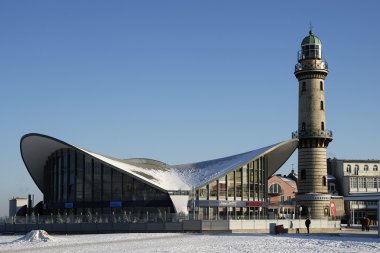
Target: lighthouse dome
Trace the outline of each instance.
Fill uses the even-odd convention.
[[[309,33],[309,35],[305,37],[302,41],[301,46],[308,45],[322,45],[321,41],[317,36],[313,34],[312,30],[310,30]]]

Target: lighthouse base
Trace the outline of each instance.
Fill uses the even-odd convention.
[[[296,199],[297,205],[302,207],[301,215],[307,217],[314,219],[327,219],[330,215],[329,209],[331,197],[331,194],[309,193],[306,194],[297,194]]]

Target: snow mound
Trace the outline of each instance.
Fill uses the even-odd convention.
[[[46,242],[49,241],[54,240],[54,237],[50,236],[45,230],[32,230],[23,237],[18,240],[21,241],[30,241],[28,242],[42,241]]]

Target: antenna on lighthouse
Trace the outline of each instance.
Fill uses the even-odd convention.
[[[309,24],[309,33],[310,35],[313,34],[313,30],[314,26],[313,28],[312,23],[311,21]]]

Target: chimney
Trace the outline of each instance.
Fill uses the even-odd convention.
[[[32,199],[32,195],[30,194],[28,195],[28,199],[27,214],[30,216],[31,215],[33,207]]]

